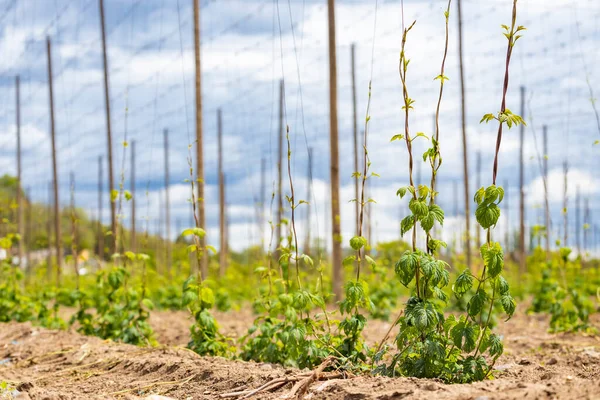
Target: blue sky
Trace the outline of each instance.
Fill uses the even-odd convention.
[[[307,146],[312,147],[314,161],[311,230],[322,237],[329,229],[327,182],[329,178],[327,16],[326,1],[213,0],[201,2],[203,85],[208,231],[211,242],[218,243],[216,124],[216,109],[222,108],[231,247],[238,249],[258,240],[255,199],[260,198],[260,166],[262,157],[267,161],[267,200],[275,178],[278,80],[285,79],[286,121],[290,128],[293,153],[292,166],[299,197],[307,197]],[[77,203],[96,214],[97,157],[106,151],[100,32],[97,0],[0,0],[0,172],[15,173],[15,120],[14,75],[21,75],[24,182],[36,200],[45,200],[51,170],[45,40],[47,34],[52,40],[61,204],[69,203],[69,171],[76,173]],[[105,0],[116,181],[125,165],[126,188],[129,184],[129,153],[123,165],[122,141],[137,141],[138,216],[156,230],[163,187],[163,129],[170,129],[172,231],[190,224],[187,178],[187,148],[194,135],[194,103],[192,13],[190,0]],[[507,107],[519,111],[519,85],[527,86],[526,175],[529,225],[538,222],[543,196],[533,134],[541,151],[542,124],[549,125],[549,185],[554,229],[558,229],[562,197],[562,160],[570,160],[569,192],[572,207],[576,186],[589,201],[593,217],[600,215],[598,165],[600,146],[592,145],[599,137],[586,78],[597,96],[600,89],[598,69],[600,5],[596,1],[520,0],[518,22],[528,28],[514,51]],[[364,119],[369,78],[373,67],[373,90],[369,144],[373,167],[382,177],[372,181],[373,221],[377,241],[398,237],[398,221],[407,206],[394,196],[397,188],[407,183],[407,153],[402,143],[388,143],[391,136],[402,131],[401,90],[397,67],[401,35],[400,1],[356,1],[337,1],[338,100],[342,187],[342,225],[345,239],[352,235],[353,205],[346,202],[353,197],[352,121],[349,44],[357,43],[358,126]],[[471,192],[476,191],[476,151],[482,154],[481,185],[490,185],[496,126],[479,124],[482,115],[499,109],[506,43],[499,25],[510,23],[510,0],[463,1]],[[438,86],[432,79],[439,73],[444,37],[443,1],[404,1],[405,21],[418,21],[408,39],[407,52],[411,62],[407,84],[416,106],[410,122],[412,131],[431,134]],[[439,174],[439,199],[447,214],[447,240],[461,227],[462,217],[454,215],[453,184],[459,183],[459,215],[463,210],[456,6],[451,7],[450,44],[446,74],[449,78],[442,105],[441,142],[444,164]],[[510,226],[517,227],[518,129],[506,132],[501,149],[499,183],[509,183]],[[421,164],[423,181],[428,178],[427,164]],[[416,144],[415,153],[422,153],[426,144]],[[503,232],[508,223],[502,218],[498,229]],[[108,222],[108,194],[103,219]],[[301,218],[302,237],[307,223]]]

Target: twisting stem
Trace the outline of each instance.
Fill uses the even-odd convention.
[[[409,60],[406,59],[405,54],[405,46],[408,32],[412,29],[416,22],[415,20],[409,27],[404,29],[402,38],[399,68],[399,73],[403,89],[403,94],[404,104],[403,108],[405,113],[404,134],[406,144],[409,156],[409,182],[412,189],[413,200],[417,200],[416,190],[413,179],[413,164],[412,143],[409,132],[409,110],[412,108],[410,99],[408,93],[406,82],[406,77]],[[412,251],[416,253],[416,219],[413,220],[412,239]],[[420,286],[419,282],[420,276],[420,269],[418,266],[415,272],[417,297],[420,298]]]
[[[369,85],[368,98],[365,121],[364,138],[364,151],[363,168],[361,190],[359,222],[358,236],[362,237],[364,219],[365,199],[365,187],[370,161],[368,155],[367,144],[368,130],[368,126],[370,118],[369,114],[371,99],[371,94],[372,84],[369,80]],[[357,251],[357,266],[356,281],[358,282],[360,278],[361,256],[361,251],[360,247]]]
[[[432,170],[430,189],[431,189],[430,200],[430,205],[435,204],[435,198],[436,194],[435,189],[437,172],[441,165],[442,161],[439,146],[439,134],[440,130],[439,125],[439,119],[441,103],[443,95],[445,76],[445,64],[448,52],[449,32],[449,17],[451,2],[451,0],[449,0],[445,14],[445,44],[443,57],[440,70],[440,74],[438,77],[440,80],[440,87],[435,116],[435,141],[433,141],[433,147],[434,153],[430,158],[430,163]],[[430,248],[429,243],[432,236],[428,230],[426,240],[428,253],[433,254],[433,250]]]
[[[291,195],[289,200],[291,208],[291,223],[292,231],[294,242],[295,256],[295,260],[296,276],[297,281],[298,289],[302,289],[300,278],[299,265],[298,248],[298,244],[295,221],[295,210],[296,206],[295,201],[293,181],[291,171],[291,148],[289,136],[289,126],[286,126],[287,155],[287,165],[289,181],[290,185]],[[288,264],[291,257],[291,254],[288,260]]]
[[[513,5],[511,25],[509,36],[506,56],[505,71],[501,106],[500,111],[500,115],[506,111],[506,95],[509,83],[509,66],[514,45],[514,38],[517,10],[517,0],[513,0]],[[503,122],[499,121],[494,160],[493,167],[493,177],[492,182],[495,186],[497,177],[498,165],[498,161],[503,129]]]

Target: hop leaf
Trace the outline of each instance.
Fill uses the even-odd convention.
[[[473,317],[479,314],[482,310],[484,305],[488,298],[486,293],[484,289],[479,289],[471,298],[469,302],[467,307],[469,315]]]
[[[513,315],[515,311],[516,307],[516,303],[515,301],[510,294],[504,294],[501,298],[500,300],[503,308],[505,312],[508,316],[509,317],[507,320],[511,318]]]
[[[450,334],[451,337],[455,346],[464,351],[468,353],[474,350],[476,345],[476,341],[479,335],[479,327],[473,325],[468,321],[467,321],[461,316],[461,320],[451,329]]]
[[[458,276],[455,283],[452,288],[454,293],[459,296],[463,295],[471,289],[473,284],[473,278],[469,270],[465,270]]]
[[[350,244],[353,249],[358,251],[359,250],[367,244],[367,239],[361,236],[356,236],[350,239]]]
[[[487,243],[482,245],[480,251],[485,264],[486,265],[488,274],[493,278],[497,276],[501,273],[504,263],[504,257],[503,250],[499,243],[495,242],[489,247]]]

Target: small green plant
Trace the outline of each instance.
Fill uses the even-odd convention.
[[[196,255],[197,271],[195,277],[192,273],[183,285],[183,291],[182,304],[187,308],[194,318],[194,322],[190,329],[191,337],[188,347],[195,352],[202,355],[224,356],[233,352],[228,340],[219,333],[217,322],[210,311],[215,302],[215,297],[211,288],[207,287],[203,279],[201,270],[202,258],[204,251],[211,250],[216,253],[215,249],[210,245],[202,246],[205,235],[205,231],[200,227],[197,212],[197,202],[195,194],[195,188],[192,163],[191,144],[188,148],[189,181],[191,188],[191,196],[192,210],[195,223],[195,227],[185,230],[181,235],[186,236],[192,236],[192,244],[188,246],[188,251]],[[197,201],[204,201],[202,198]]]

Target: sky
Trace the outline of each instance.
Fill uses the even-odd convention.
[[[209,242],[218,245],[217,109],[222,109],[224,161],[230,246],[237,251],[260,241],[261,232],[267,242],[270,230],[266,221],[274,219],[269,202],[276,180],[279,80],[285,81],[285,122],[290,131],[291,167],[297,198],[310,202],[297,208],[298,235],[327,238],[331,229],[329,191],[329,118],[327,8],[325,0],[201,0],[201,45],[207,228]],[[74,173],[76,202],[94,217],[98,215],[98,157],[103,155],[104,183],[103,221],[109,223],[102,52],[98,0],[0,0],[0,173],[16,174],[15,75],[20,75],[23,183],[35,201],[48,202],[48,183],[52,177],[46,37],[51,39],[60,203],[68,206],[70,189],[69,174]],[[600,92],[600,73],[596,67],[600,46],[600,3],[594,0],[519,0],[517,23],[528,28],[514,49],[506,107],[520,114],[520,87],[525,86],[524,134],[526,213],[528,227],[543,222],[543,185],[538,157],[548,157],[552,239],[562,236],[563,162],[568,159],[569,234],[571,245],[582,231],[586,201],[590,210],[590,222],[599,230],[600,203],[599,150],[600,133],[589,91]],[[188,149],[195,135],[193,18],[191,0],[105,0],[115,181],[130,189],[131,151],[121,143],[136,141],[136,197],[138,225],[164,234],[164,129],[168,130],[170,175],[171,237],[191,224]],[[405,144],[389,140],[403,129],[402,94],[398,65],[403,19],[401,1],[336,1],[338,113],[343,238],[347,241],[354,232],[353,128],[350,45],[356,45],[356,79],[359,131],[364,130],[369,80],[372,84],[368,145],[373,170],[381,176],[370,180],[369,195],[377,202],[371,206],[372,242],[399,238],[399,219],[408,213],[407,202],[396,197],[396,190],[408,183],[408,159]],[[499,112],[506,48],[501,24],[510,24],[512,0],[463,0],[464,57],[471,212],[475,209],[471,197],[479,186],[490,185],[497,124],[479,124],[482,114]],[[431,135],[439,82],[432,79],[439,74],[444,46],[444,0],[404,0],[404,24],[417,21],[407,40],[406,53],[411,62],[406,83],[415,108],[410,115],[410,131]],[[464,209],[456,0],[452,3],[450,18],[446,82],[440,117],[440,141],[443,164],[438,175],[439,202],[447,214],[443,238],[450,242],[462,234]],[[515,128],[504,133],[500,154],[498,182],[508,190],[497,235],[518,228],[519,130]],[[431,177],[428,164],[417,161],[415,176],[423,184]],[[580,190],[580,226],[576,226],[576,190]],[[418,139],[413,153],[422,154],[428,143]],[[542,146],[542,125],[547,125],[548,152]],[[122,206],[124,223],[129,224],[131,204]],[[312,148],[312,180],[308,178],[308,148]],[[261,189],[261,160],[266,164],[265,189]],[[587,250],[596,250],[594,239],[591,228]],[[285,179],[284,194],[289,194],[289,182]],[[482,162],[478,173],[478,152]]]

